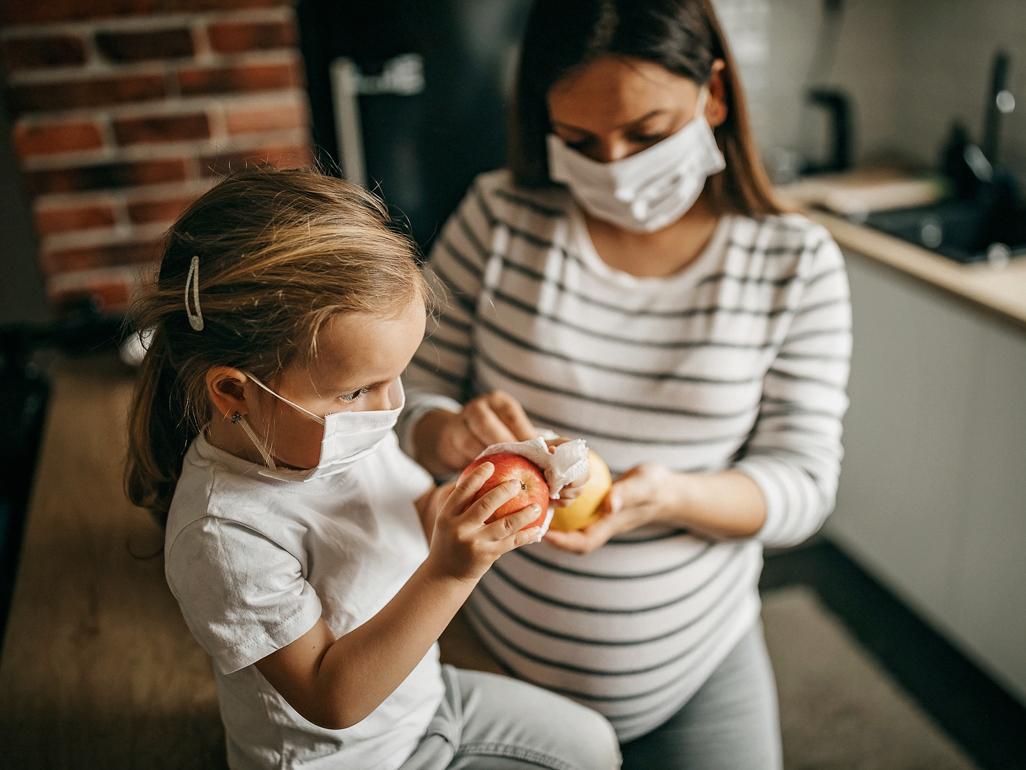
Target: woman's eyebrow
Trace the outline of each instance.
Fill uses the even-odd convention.
[[[667,109],[656,109],[638,118],[615,127],[613,130],[621,130],[643,122],[656,116],[670,111]],[[553,125],[566,129],[579,132],[590,135],[592,133],[584,129],[564,122],[553,120]]]

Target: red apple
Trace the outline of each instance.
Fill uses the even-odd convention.
[[[461,479],[483,463],[488,462],[494,466],[494,472],[484,483],[475,496],[475,501],[495,487],[509,480],[517,480],[521,486],[520,493],[499,507],[487,521],[490,522],[520,510],[532,504],[540,505],[541,513],[538,519],[524,527],[540,526],[544,524],[549,504],[549,488],[542,471],[538,466],[523,456],[512,453],[496,453],[475,460],[461,473]]]

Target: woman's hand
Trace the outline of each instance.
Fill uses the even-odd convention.
[[[714,473],[689,473],[675,472],[658,463],[643,463],[630,470],[614,482],[602,505],[602,517],[587,528],[574,532],[548,532],[544,539],[553,546],[579,553],[587,553],[603,545],[613,536],[652,523],[658,523],[689,530],[698,536],[712,538],[743,538],[755,536],[766,521],[766,500],[757,483],[744,473],[730,469]]]
[[[430,541],[430,552],[425,564],[431,563],[436,574],[472,582],[480,578],[499,556],[515,548],[538,539],[540,527],[523,528],[539,517],[541,512],[536,504],[489,523],[487,519],[502,505],[517,495],[521,490],[520,482],[512,479],[492,489],[474,502],[474,496],[494,471],[494,466],[486,461],[466,476],[453,483],[452,492],[439,507]]]
[[[553,546],[576,553],[588,553],[603,545],[615,535],[670,517],[674,500],[671,493],[680,477],[659,463],[644,463],[630,470],[614,482],[601,505],[602,516],[593,524],[581,530],[567,532],[549,531],[543,539]]]
[[[434,475],[444,476],[464,468],[478,456],[483,449],[493,444],[528,440],[536,437],[539,432],[531,423],[519,402],[502,391],[495,391],[469,401],[459,413],[437,410],[429,412],[420,419],[414,429],[413,441],[418,461]]]

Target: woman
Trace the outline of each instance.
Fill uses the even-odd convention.
[[[779,768],[781,761],[775,688],[759,620],[758,582],[764,545],[794,545],[815,531],[833,506],[841,454],[840,437],[851,343],[848,290],[841,254],[824,229],[776,205],[750,136],[738,77],[709,0],[538,0],[527,24],[518,77],[509,169],[480,176],[434,246],[428,264],[453,297],[408,370],[409,401],[401,428],[407,450],[437,476],[459,470],[489,443],[529,438],[543,428],[586,439],[617,477],[600,520],[582,532],[547,534],[545,542],[502,556],[468,603],[468,617],[488,649],[509,672],[568,695],[606,714],[618,731],[627,768]]]

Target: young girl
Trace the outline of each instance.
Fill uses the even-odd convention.
[[[620,763],[613,733],[602,717],[568,700],[514,680],[439,666],[436,639],[496,557],[537,537],[538,529],[519,530],[538,515],[534,506],[487,525],[485,520],[516,491],[504,485],[471,502],[492,469],[487,463],[460,483],[434,489],[428,475],[401,452],[392,428],[405,400],[399,377],[424,335],[426,290],[409,240],[393,231],[381,202],[355,186],[310,172],[250,170],[228,177],[192,205],[169,231],[156,289],[136,304],[138,328],[155,330],[142,369],[132,415],[128,488],[131,499],[166,522],[165,575],[194,636],[214,661],[230,768],[610,768]]]

